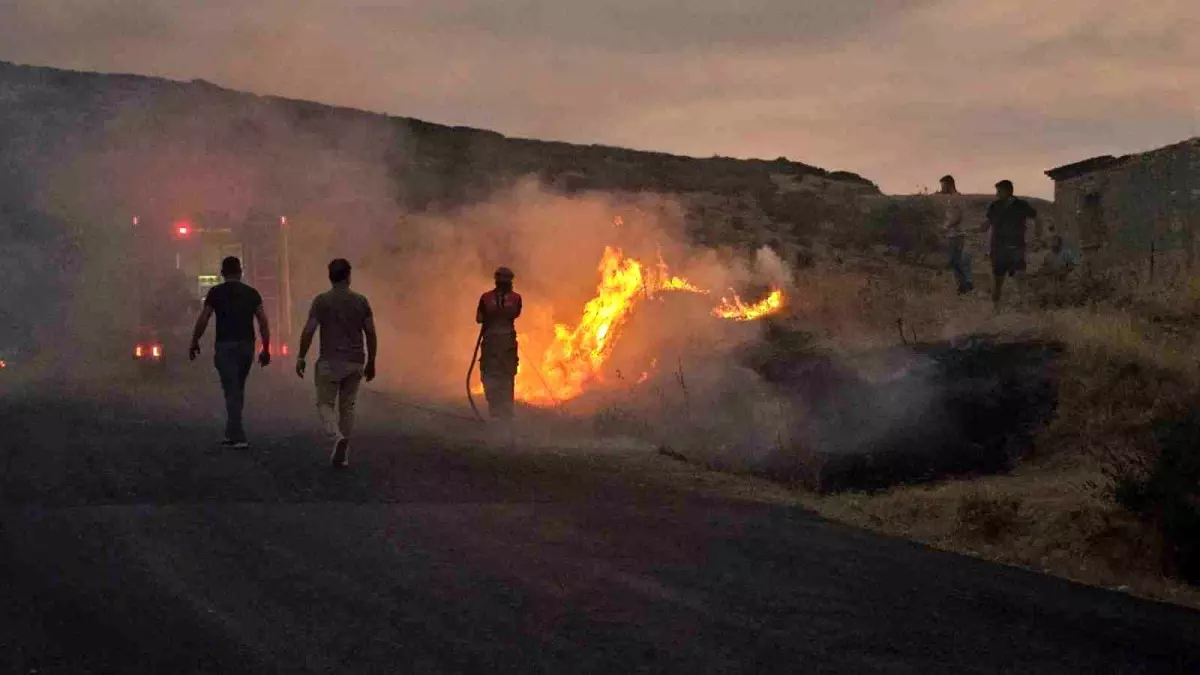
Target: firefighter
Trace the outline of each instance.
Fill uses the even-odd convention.
[[[514,273],[508,267],[500,267],[494,273],[495,289],[482,295],[477,306],[476,321],[481,327],[481,346],[480,369],[490,416],[495,419],[510,420],[513,414],[514,381],[518,365],[518,344],[514,322],[520,316],[522,308],[522,297],[513,290]]]

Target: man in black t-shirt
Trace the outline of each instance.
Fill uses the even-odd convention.
[[[216,314],[216,335],[214,347],[214,363],[219,375],[226,403],[227,421],[223,447],[249,448],[242,422],[245,384],[254,359],[255,341],[253,321],[258,318],[263,347],[258,359],[262,367],[270,363],[270,340],[269,327],[259,291],[241,282],[242,271],[240,260],[233,256],[223,259],[221,273],[225,282],[211,288],[206,296],[203,308],[196,322],[188,356],[193,361],[200,351],[199,342],[211,317]]]
[[[1014,187],[1011,181],[1003,180],[996,184],[997,199],[988,206],[985,223],[981,229],[982,233],[991,230],[990,249],[994,278],[992,298],[995,305],[999,305],[1005,277],[1012,277],[1026,269],[1026,227],[1029,220],[1034,220],[1035,240],[1040,239],[1041,235],[1037,211],[1027,202],[1014,196]]]

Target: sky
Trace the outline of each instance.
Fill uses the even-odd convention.
[[[990,192],[997,179],[1012,179],[1019,193],[1050,198],[1053,188],[1044,170],[1088,157],[1148,150],[1200,134],[1200,3],[1195,0],[836,0],[93,0],[0,0],[0,60],[73,69],[207,80],[230,88],[312,100],[438,122],[492,129],[511,136],[603,144],[700,156],[780,157],[862,174],[891,194],[935,187],[941,174],[954,173],[963,192]]]

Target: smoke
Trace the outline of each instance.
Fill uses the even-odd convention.
[[[664,260],[672,272],[714,292],[712,297],[681,295],[641,300],[614,353],[610,381],[634,376],[664,352],[706,353],[752,334],[754,329],[723,324],[707,315],[721,294],[755,283],[780,284],[789,276],[784,263],[766,249],[751,260],[692,246],[686,237],[687,204],[653,194],[562,193],[489,158],[497,148],[464,132],[413,135],[408,125],[376,115],[232,93],[202,83],[182,84],[135,78],[64,74],[28,69],[5,70],[3,163],[13,176],[6,184],[22,207],[56,229],[60,252],[47,251],[45,258],[68,256],[68,264],[26,264],[5,258],[5,270],[27,282],[20,302],[7,298],[0,312],[50,326],[37,342],[66,368],[126,363],[130,332],[139,320],[139,305],[173,279],[176,245],[166,233],[179,218],[206,228],[239,223],[256,216],[287,217],[290,234],[293,325],[275,328],[275,334],[297,336],[311,297],[327,287],[326,263],[343,256],[354,264],[354,284],[374,305],[381,338],[380,385],[415,395],[459,398],[477,332],[473,314],[479,295],[491,287],[491,273],[499,264],[514,268],[526,308],[519,323],[523,363],[536,366],[553,337],[556,324],[574,325],[600,279],[596,268],[606,247],[614,246],[651,269]]]
[[[756,251],[754,270],[756,277],[774,287],[784,289],[790,292],[795,292],[795,277],[793,271],[774,250],[765,246]]]
[[[599,283],[598,265],[606,247],[617,247],[649,269],[661,262],[713,295],[670,294],[640,299],[594,392],[565,406],[569,413],[595,412],[624,394],[644,371],[666,380],[683,369],[698,403],[711,391],[715,400],[762,386],[750,370],[725,378],[721,369],[735,367],[731,349],[758,336],[759,327],[718,320],[708,314],[721,295],[761,285],[786,287],[791,275],[785,264],[767,248],[749,259],[692,245],[687,238],[687,203],[655,194],[561,193],[534,178],[508,174],[482,177],[471,161],[482,152],[469,142],[413,137],[405,127],[381,117],[241,95],[208,87],[116,78],[63,85],[36,79],[7,90],[6,165],[20,167],[23,204],[56,228],[72,257],[69,265],[43,264],[10,270],[22,263],[5,257],[5,270],[18,279],[40,278],[21,285],[24,306],[8,301],[3,312],[50,326],[36,341],[62,372],[128,370],[129,334],[139,320],[138,299],[162,292],[158,284],[173,273],[174,244],[166,233],[177,218],[201,225],[237,223],[261,213],[289,218],[294,318],[291,327],[274,327],[276,336],[292,333],[293,349],[311,297],[327,288],[326,263],[339,256],[354,264],[353,283],[373,304],[380,335],[379,387],[412,396],[462,404],[466,372],[477,335],[474,312],[480,294],[492,287],[492,271],[501,264],[515,269],[526,309],[519,323],[522,363],[536,369],[559,324],[574,325]],[[730,430],[758,428],[731,411],[711,418]],[[181,354],[188,326],[172,346]]]
[[[379,387],[420,398],[462,402],[466,372],[478,332],[473,315],[480,294],[492,288],[492,271],[501,264],[514,269],[526,310],[519,322],[522,363],[536,370],[559,325],[573,326],[599,283],[598,263],[608,246],[654,270],[659,263],[712,294],[669,293],[639,298],[606,367],[585,396],[561,406],[567,413],[592,413],[619,406],[634,406],[659,429],[735,456],[757,458],[797,441],[797,400],[741,363],[740,349],[761,339],[762,324],[725,321],[710,316],[720,297],[739,294],[752,301],[768,288],[784,289],[795,310],[807,310],[818,293],[797,285],[794,271],[769,247],[744,256],[694,245],[688,238],[689,205],[681,198],[641,193],[562,193],[531,176],[488,174],[487,149],[468,140],[412,135],[406,126],[378,116],[235,94],[203,85],[181,85],[115,78],[85,96],[76,88],[42,82],[9,91],[7,166],[21,165],[28,207],[55,223],[76,259],[56,270],[59,283],[23,285],[30,305],[2,309],[28,318],[35,306],[63,339],[42,344],[73,368],[102,363],[127,366],[128,331],[137,320],[135,297],[159,292],[155,275],[142,273],[148,264],[172,272],[173,244],[165,233],[176,218],[205,223],[236,223],[261,213],[289,218],[293,298],[292,325],[274,331],[296,339],[311,297],[327,288],[326,263],[339,256],[354,264],[353,284],[372,302],[380,335]]]
[[[177,246],[168,235],[176,219],[211,228],[238,224],[255,215],[288,216],[297,229],[297,291],[308,294],[323,286],[324,264],[306,253],[322,257],[337,244],[365,251],[394,220],[399,196],[391,171],[405,153],[407,138],[402,129],[377,116],[316,114],[296,104],[227,92],[202,85],[182,85],[138,78],[63,75],[60,80],[38,77],[40,71],[6,71],[5,127],[0,154],[21,188],[6,190],[6,201],[20,217],[5,220],[37,220],[47,255],[67,255],[69,264],[55,267],[29,265],[14,277],[40,279],[31,294],[8,300],[0,311],[19,314],[28,323],[50,326],[37,342],[65,369],[118,362],[125,367],[130,337],[147,302],[173,281],[195,287],[195,280],[173,279]],[[186,344],[175,343],[173,353],[182,354]]]
[[[293,349],[311,297],[329,287],[325,268],[330,258],[348,258],[354,267],[353,285],[372,301],[379,330],[381,355],[375,387],[444,405],[462,405],[465,376],[477,335],[474,314],[479,295],[492,287],[492,271],[502,265],[512,268],[526,308],[518,323],[523,367],[537,371],[559,325],[574,326],[597,289],[600,259],[609,246],[656,272],[659,262],[710,294],[668,293],[639,297],[607,363],[582,397],[561,403],[558,411],[603,420],[624,409],[640,422],[637,430],[600,425],[603,434],[628,433],[723,461],[759,463],[800,446],[852,451],[891,434],[924,398],[859,376],[827,379],[827,390],[791,391],[744,362],[747,345],[764,344],[764,324],[718,320],[710,312],[724,296],[754,301],[769,289],[782,289],[807,331],[852,312],[857,286],[836,292],[829,275],[800,278],[770,247],[747,256],[693,245],[687,199],[646,193],[563,193],[533,177],[505,171],[489,153],[504,151],[468,136],[414,135],[405,125],[373,115],[240,95],[199,84],[185,85],[119,78],[64,85],[36,79],[6,91],[3,157],[13,180],[6,182],[11,213],[29,214],[53,234],[21,240],[40,252],[0,258],[11,285],[0,312],[38,330],[9,331],[6,338],[36,342],[73,376],[85,369],[128,369],[129,332],[139,320],[138,299],[163,293],[160,283],[173,273],[174,244],[167,234],[176,218],[204,226],[238,223],[263,214],[288,217],[292,272],[292,326],[275,326],[276,336],[291,335]],[[6,238],[15,243],[25,216],[6,223]],[[786,363],[803,356],[782,350],[770,356]],[[810,371],[791,378],[823,382]],[[182,354],[187,325],[173,347]],[[852,415],[867,404],[874,416]]]
[[[614,247],[650,268],[662,260],[673,271],[704,287],[718,289],[741,284],[749,275],[747,267],[722,263],[712,251],[693,248],[684,237],[685,208],[677,201],[663,196],[592,193],[564,196],[529,178],[482,201],[444,214],[403,214],[393,247],[364,254],[354,283],[372,299],[381,331],[386,383],[427,395],[462,395],[464,376],[478,332],[473,316],[480,294],[492,288],[492,270],[502,265],[515,269],[515,288],[524,297],[524,313],[518,324],[523,362],[535,370],[553,339],[556,324],[571,326],[578,322],[584,305],[595,295],[600,276],[598,266],[606,247]],[[712,337],[692,334],[711,320],[707,313],[716,299],[682,295],[642,299],[619,337],[608,379],[633,376],[652,361],[656,354],[680,339]]]
[[[0,87],[0,267],[9,291],[0,295],[0,342],[39,346],[59,371],[128,371],[129,333],[138,321],[141,298],[158,296],[174,272],[170,224],[181,218],[205,226],[287,216],[291,252],[292,322],[273,331],[295,343],[311,298],[328,287],[326,265],[331,258],[348,258],[354,266],[353,283],[373,304],[380,336],[379,380],[372,386],[444,405],[459,404],[478,329],[473,317],[480,294],[492,288],[492,271],[502,265],[512,268],[526,308],[518,323],[523,367],[536,371],[559,326],[574,326],[601,279],[597,264],[610,246],[654,272],[661,263],[710,294],[645,292],[622,327],[610,359],[581,397],[560,403],[559,412],[593,420],[602,436],[632,435],[720,464],[759,468],[783,457],[796,464],[815,454],[851,456],[890,444],[932,444],[944,427],[946,367],[907,352],[874,362],[853,349],[892,343],[897,316],[925,330],[927,297],[823,261],[799,274],[768,246],[747,255],[693,245],[687,233],[696,230],[687,198],[642,193],[563,193],[532,175],[531,151],[507,163],[503,143],[465,130],[430,130],[375,115],[231,93],[201,84],[184,85],[139,79],[25,75]],[[770,288],[785,291],[790,320],[742,323],[715,318],[711,311],[724,296],[756,301]],[[186,334],[174,343],[174,354],[183,354]],[[809,333],[811,342],[789,343]]]

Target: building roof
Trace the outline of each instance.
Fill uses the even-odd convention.
[[[1118,157],[1110,155],[1099,156],[1058,167],[1045,171],[1045,174],[1055,181],[1065,180],[1123,164],[1132,159],[1141,158],[1161,152],[1173,151],[1185,146],[1200,146],[1200,136],[1182,142],[1166,146],[1142,153],[1131,154]]]
[[[1087,159],[1058,167],[1045,171],[1046,175],[1055,181],[1065,180],[1123,163],[1125,157],[1118,158],[1111,155],[1105,155]]]

